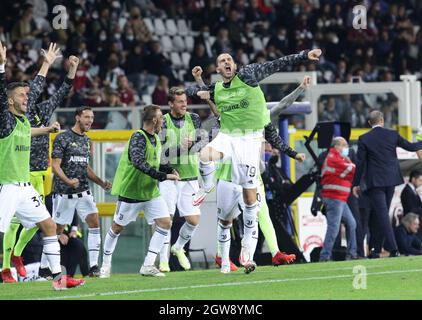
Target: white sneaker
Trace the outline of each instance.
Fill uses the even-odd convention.
[[[111,270],[111,266],[103,265],[100,270],[100,273],[99,278],[110,278]]]
[[[200,206],[203,202],[208,194],[212,192],[215,188],[214,184],[210,189],[206,190],[205,189],[201,187],[196,193],[192,194],[192,202],[193,206]]]
[[[221,268],[220,272],[224,274],[227,274],[231,272],[230,264],[226,265],[222,265]]]
[[[159,271],[154,265],[149,266],[145,266],[143,264],[139,272],[144,276],[162,277],[165,277],[165,274]]]
[[[175,247],[175,245],[173,245],[170,250],[172,254],[176,256],[180,264],[184,270],[189,270],[191,269],[191,265],[189,260],[188,259],[185,254],[185,250],[183,249],[177,250]]]

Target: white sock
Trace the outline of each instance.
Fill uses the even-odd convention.
[[[112,230],[111,228],[110,228],[106,235],[104,242],[103,253],[103,265],[107,266],[111,266],[112,255],[115,249],[118,240],[119,234],[115,234]]]
[[[43,252],[47,258],[50,269],[53,275],[62,273],[61,272],[60,257],[60,246],[58,241],[57,236],[51,236],[47,237],[43,237]]]
[[[150,266],[155,264],[155,260],[157,255],[161,250],[167,236],[170,231],[171,230],[164,229],[157,226],[155,231],[150,241],[148,252],[143,265],[146,266]]]
[[[160,252],[160,263],[168,263],[169,261],[169,253],[171,233],[169,230],[168,234],[165,239],[164,243]]]
[[[47,257],[44,253],[43,251],[41,258],[40,264],[40,268],[45,269],[45,268],[49,268],[49,265]]]
[[[89,259],[90,267],[92,267],[98,265],[98,260],[101,244],[101,239],[100,228],[89,228],[88,231],[88,237],[87,241],[88,243]]]
[[[243,243],[249,248],[250,259],[252,260],[255,252],[258,239],[258,220],[259,204],[257,201],[251,205],[245,205],[245,209],[243,213],[244,231]]]
[[[193,234],[197,227],[197,226],[192,225],[187,222],[185,222],[181,228],[179,232],[179,236],[174,246],[178,250],[182,249],[188,241],[190,241]]]
[[[207,162],[199,161],[199,169],[203,182],[203,188],[206,190],[210,190],[214,185],[214,176],[215,166],[214,162],[211,161]]]
[[[229,256],[230,252],[231,236],[230,232],[231,224],[227,226],[222,225],[220,222],[218,222],[217,231],[218,248],[218,252],[222,260],[222,265],[228,265],[230,264],[230,260]]]

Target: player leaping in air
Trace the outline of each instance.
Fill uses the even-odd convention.
[[[259,208],[257,200],[257,192],[261,145],[264,129],[272,126],[264,95],[259,85],[260,81],[273,74],[282,70],[289,65],[294,65],[309,60],[314,61],[319,60],[321,53],[320,48],[309,51],[304,51],[298,54],[291,55],[261,64],[252,64],[242,67],[237,73],[237,67],[230,54],[224,53],[219,55],[216,61],[218,74],[224,79],[208,86],[193,85],[185,90],[190,97],[196,95],[204,99],[211,99],[215,103],[220,116],[221,131],[217,135],[215,139],[200,152],[200,171],[203,181],[203,185],[199,192],[193,196],[193,204],[200,205],[204,200],[206,195],[214,189],[213,173],[215,169],[214,161],[231,159],[231,176],[232,182],[242,186],[245,209],[243,215],[246,227],[242,245],[240,260],[244,263],[246,273],[253,271],[256,265],[253,259],[256,243],[253,238],[258,232],[258,225],[257,221]]]

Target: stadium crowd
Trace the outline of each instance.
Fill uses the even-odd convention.
[[[69,18],[66,29],[54,29],[51,23],[56,15],[52,9],[61,2],[43,0],[15,1],[5,0],[0,4],[2,12],[8,13],[0,23],[0,40],[14,49],[8,61],[7,80],[28,80],[33,78],[39,59],[39,49],[53,41],[58,43],[66,55],[74,54],[80,57],[81,61],[73,90],[61,107],[93,106],[133,106],[148,103],[165,104],[169,87],[193,80],[190,70],[197,64],[204,69],[203,77],[207,82],[215,71],[214,57],[221,52],[231,52],[239,66],[254,62],[266,61],[311,47],[323,48],[324,57],[318,65],[298,65],[294,71],[317,71],[319,83],[362,81],[398,81],[401,74],[415,74],[420,77],[422,65],[422,31],[420,27],[422,8],[420,1],[367,0],[363,2],[368,8],[367,30],[354,30],[351,11],[356,1],[302,0],[289,1],[239,0],[229,1],[209,0],[197,1],[189,0],[167,1],[135,0],[119,1],[105,0],[67,1],[66,8]],[[335,97],[321,97],[318,108],[319,120],[338,120],[351,121],[353,127],[367,127],[366,118],[371,108],[384,111],[387,128],[397,123],[398,111],[397,99],[388,95],[355,95]],[[161,32],[153,22],[155,18],[187,21],[187,35],[179,38],[165,30]],[[126,114],[114,116],[102,116],[96,124],[97,128],[126,128],[130,126]],[[68,67],[57,64],[48,75],[45,96],[57,89]],[[279,100],[280,90],[265,90],[268,101]],[[299,128],[303,126],[303,120],[292,121]],[[186,60],[181,65],[173,54]],[[181,39],[180,47],[173,46]],[[170,38],[173,43],[165,43]],[[283,92],[289,89],[284,85]]]

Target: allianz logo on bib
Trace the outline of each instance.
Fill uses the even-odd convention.
[[[15,147],[15,151],[22,152],[28,152],[30,150],[30,146],[22,145],[18,145]]]
[[[86,163],[88,163],[88,159],[87,157],[79,156],[71,156],[69,160],[69,162]]]

